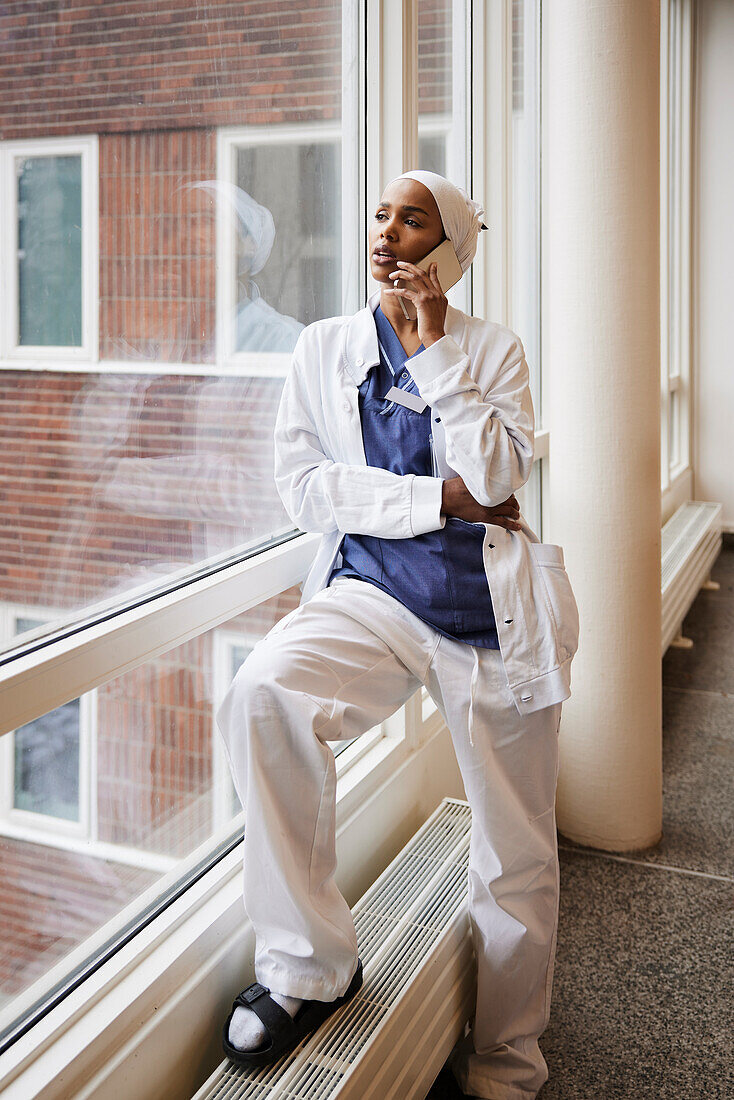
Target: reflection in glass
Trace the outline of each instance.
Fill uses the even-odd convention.
[[[301,142],[273,143],[243,145],[237,152],[237,186],[267,206],[271,213],[275,229],[271,258],[258,277],[259,292],[273,308],[306,324],[324,317],[339,315],[341,311],[341,147],[339,141]],[[248,243],[241,239],[239,254],[238,300],[240,305],[250,297],[247,278],[242,272],[243,249]],[[243,349],[243,338],[238,328],[238,351]]]
[[[31,768],[17,767],[19,777],[31,776],[27,809],[38,812],[37,841],[28,838],[28,825],[21,837],[0,834],[0,862],[9,912],[0,900],[3,935],[0,941],[0,1006],[37,981],[39,996],[44,990],[44,974],[106,925],[150,887],[176,882],[182,866],[233,834],[241,807],[223,762],[224,748],[214,717],[234,675],[259,638],[300,602],[300,590],[295,586],[197,638],[98,688],[93,698],[94,781],[81,792],[72,774],[79,763],[72,718],[78,723],[79,699],[17,731],[32,748]],[[87,835],[59,846],[53,822],[42,819],[45,813],[68,817],[75,798],[74,817],[87,823]],[[65,720],[71,737],[66,749],[59,733]],[[350,742],[332,743],[335,755],[344,751]]]
[[[192,183],[189,188],[203,190],[227,208],[228,217],[224,223],[236,234],[238,298],[233,323],[236,331],[235,351],[291,353],[304,325],[293,317],[279,312],[261,294],[259,283],[268,275],[261,274],[268,263],[276,234],[274,219],[269,208],[259,203],[245,190],[226,181],[209,180]]]
[[[464,186],[465,180],[456,173],[459,166],[451,157],[450,147],[452,130],[459,120],[454,118],[455,103],[453,94],[452,23],[453,0],[418,0],[418,110],[419,168],[448,176],[457,184]]]
[[[88,319],[92,361],[75,359],[66,371],[57,352],[52,370],[3,370],[6,411],[0,431],[11,495],[0,501],[0,528],[7,530],[0,600],[21,607],[42,606],[49,611],[47,632],[107,602],[123,605],[128,593],[161,587],[166,578],[292,530],[273,483],[273,425],[291,352],[305,324],[342,313],[342,272],[363,272],[351,223],[346,252],[343,246],[342,166],[347,163],[350,180],[360,178],[361,120],[343,133],[342,112],[355,119],[362,66],[358,23],[341,0],[318,0],[308,9],[292,0],[273,0],[272,6],[174,4],[176,34],[166,16],[151,40],[142,74],[129,50],[130,16],[107,13],[104,57],[80,44],[79,82],[58,83],[57,68],[67,60],[42,7],[28,15],[27,32],[8,44],[8,62],[24,72],[30,47],[44,58],[39,80],[56,88],[52,111],[69,120],[69,137],[91,133],[87,122],[75,128],[80,96],[94,96],[90,109],[100,122],[90,156],[57,156],[40,119],[29,139],[38,142],[39,155],[16,156],[21,248],[21,332],[23,344],[81,344],[81,168],[98,187],[98,239],[88,242],[99,263],[83,277],[98,280],[98,315]],[[222,202],[235,214],[230,237],[219,236]],[[142,110],[133,91],[139,76],[152,90]],[[357,192],[346,198],[357,220],[360,200]],[[0,636],[0,650],[19,640]],[[98,364],[91,338],[98,331]]]
[[[471,193],[467,133],[468,95],[471,79],[471,63],[468,41],[469,12],[466,0],[418,0],[418,167],[445,176]],[[452,305],[471,314],[472,268],[447,294]]]

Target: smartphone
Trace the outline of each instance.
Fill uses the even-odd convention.
[[[438,264],[437,275],[441,288],[444,294],[462,278],[463,272],[454,248],[452,242],[447,238],[415,265],[428,272],[431,264],[435,262]],[[399,301],[406,319],[415,320],[417,316],[417,310],[411,301],[398,295]],[[395,280],[393,285],[399,290],[400,280]]]

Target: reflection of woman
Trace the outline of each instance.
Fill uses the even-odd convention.
[[[292,317],[280,313],[262,298],[254,278],[264,267],[271,253],[276,233],[274,221],[270,210],[259,203],[243,189],[225,181],[204,180],[188,185],[193,189],[201,189],[226,204],[236,227],[237,241],[237,279],[240,292],[234,323],[235,352],[291,352],[304,325]]]
[[[548,1075],[537,1041],[548,1019],[558,892],[554,807],[558,727],[578,638],[578,618],[560,547],[540,543],[520,517],[513,492],[526,482],[533,462],[533,415],[522,343],[507,329],[449,307],[432,268],[427,274],[414,264],[448,236],[465,272],[474,257],[482,209],[445,178],[419,170],[392,180],[378,204],[369,234],[371,271],[381,288],[355,316],[318,321],[302,332],[284,388],[275,429],[276,483],[289,515],[299,527],[324,533],[299,605],[263,638],[239,670],[218,714],[237,789],[246,811],[244,865],[245,903],[256,933],[256,983],[241,994],[225,1027],[225,1051],[240,1064],[262,1064],[288,1049],[360,987],[361,971],[351,914],[334,881],[335,764],[328,740],[354,737],[385,720],[424,683],[450,728],[472,815],[468,903],[478,967],[478,993],[473,1028],[453,1053],[453,1070],[466,1093],[483,1097],[533,1097]],[[418,319],[407,321],[390,280],[399,272]]]

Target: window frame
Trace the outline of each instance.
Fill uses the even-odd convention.
[[[72,820],[21,808],[15,806],[15,735],[21,724],[10,730],[0,740],[0,834],[37,843],[53,845],[56,840],[63,839],[80,842],[77,850],[87,849],[85,843],[93,838],[94,828],[91,792],[96,765],[96,690],[79,695],[78,743],[79,747],[79,781],[78,820]],[[38,620],[38,625],[52,620],[59,612],[47,606],[4,603],[0,611],[3,637],[16,636],[18,619],[26,618]]]
[[[100,1051],[119,1051],[117,1062],[140,1072],[141,1088],[150,1089],[164,1062],[167,1082],[183,1035],[190,1053],[190,1027],[171,1029],[170,1020],[182,1018],[196,1026],[202,1015],[191,990],[204,995],[190,964],[206,958],[209,1003],[219,1012],[228,1004],[237,968],[250,967],[253,939],[242,913],[240,852],[236,849],[214,867],[48,1015],[2,1057],[13,1056],[0,1071],[0,1087],[23,1072],[40,1084],[26,1094],[39,1095],[61,1076],[59,1066],[72,1066],[79,1082],[87,1082],[100,1065]],[[303,580],[319,543],[319,536],[301,533],[247,560],[224,566],[219,572],[86,627],[70,637],[47,641],[0,669],[0,709],[15,725],[137,666]],[[348,901],[356,898],[435,806],[435,796],[456,780],[456,764],[446,724],[425,691],[417,692],[368,744],[366,737],[340,755],[337,810],[340,885]],[[358,79],[366,117],[366,141],[358,188],[360,216],[356,232],[363,263],[362,286],[371,286],[365,241],[366,194],[373,198],[386,181],[417,163],[417,0],[363,0],[343,7],[345,36],[358,8],[364,69]],[[510,286],[508,148],[511,117],[508,111],[508,63],[503,51],[511,21],[511,0],[491,5],[471,0],[471,190],[486,200],[488,232],[474,270],[473,297],[476,313],[507,324]],[[175,363],[175,373],[220,374],[225,359],[218,344],[217,362],[209,367]],[[536,460],[549,453],[548,432],[536,434]],[[121,1050],[127,1020],[136,1019],[136,1039]],[[160,1060],[160,1035],[170,1035],[169,1058]],[[140,374],[141,364],[125,364],[120,369]],[[166,1011],[157,1012],[163,990],[168,998]],[[116,370],[119,365],[107,361],[94,369]],[[178,1059],[175,1072],[187,1073],[185,1060]],[[202,1065],[189,1066],[186,1085]],[[365,852],[364,834],[374,842]],[[156,363],[149,373],[164,373]]]
[[[660,16],[660,298],[661,485],[663,522],[686,500],[692,497],[693,481],[691,461],[692,259],[691,203],[693,140],[693,8],[691,0],[663,0]]]
[[[81,365],[99,361],[99,147],[97,134],[68,137],[0,141],[0,199],[2,203],[0,222],[0,280],[7,288],[0,316],[0,361],[6,368],[31,370],[46,369],[48,363]],[[79,347],[22,345],[18,343],[18,211],[15,160],[18,156],[37,157],[80,155],[81,161],[82,209],[82,342]]]
[[[77,696],[79,703],[79,820],[76,821],[14,807],[15,727],[0,735],[0,837],[28,842],[162,873],[170,870],[176,864],[176,859],[128,846],[99,840],[96,797],[97,779],[98,690],[95,686]],[[33,605],[5,602],[0,605],[0,637],[15,636],[14,626],[21,617],[53,621],[62,612],[47,605]]]

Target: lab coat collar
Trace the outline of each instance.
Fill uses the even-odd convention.
[[[369,370],[379,363],[379,352],[376,327],[373,314],[380,302],[380,289],[370,295],[365,306],[350,318],[346,327],[343,355],[345,366],[355,385],[359,386],[365,379]],[[444,326],[445,332],[459,342],[463,333],[465,321],[463,312],[448,304]]]

